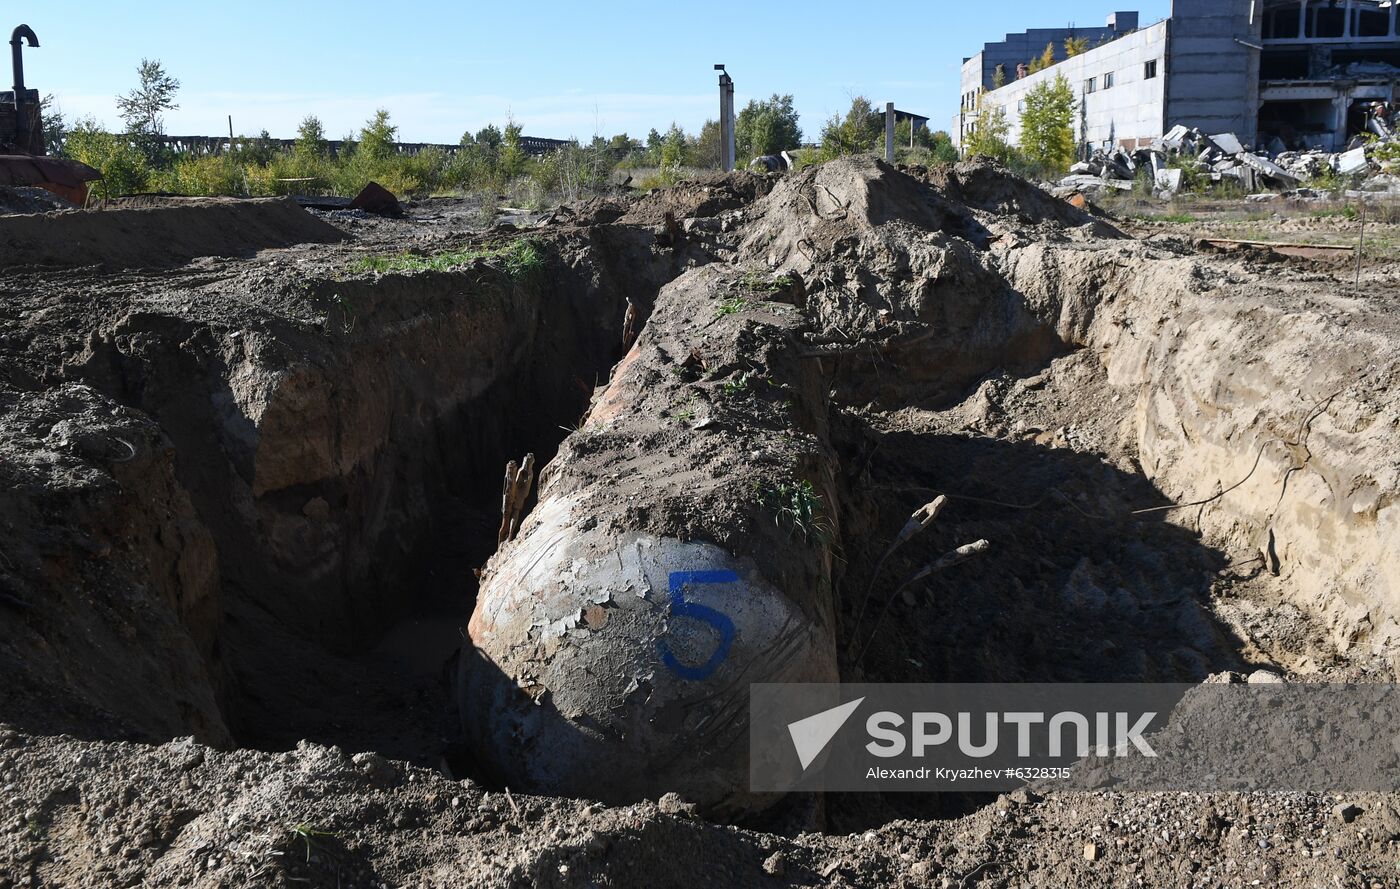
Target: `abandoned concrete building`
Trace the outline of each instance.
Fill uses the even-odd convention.
[[[1005,109],[1011,143],[1017,143],[1027,93],[1037,85],[1063,74],[1073,86],[1077,97],[1077,138],[1088,147],[1143,147],[1178,124],[1212,133],[1233,133],[1244,143],[1278,150],[1316,148],[1337,152],[1365,127],[1365,108],[1377,101],[1393,102],[1400,97],[1400,35],[1397,31],[1397,0],[1173,0],[1170,17],[1141,28],[1135,12],[1113,12],[1105,28],[1032,30],[991,43],[962,63],[961,105],[950,130],[959,146],[974,129],[979,103],[987,101]],[[1057,64],[1031,74],[1028,63],[1042,55],[1047,44],[1054,46]],[[1080,38],[1084,51],[1068,57],[1065,41]]]

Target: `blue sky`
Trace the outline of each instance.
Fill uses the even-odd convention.
[[[158,58],[181,82],[180,109],[167,115],[167,133],[210,135],[226,132],[229,113],[237,133],[290,137],[306,113],[318,115],[333,139],[356,129],[379,107],[388,108],[404,141],[455,142],[463,132],[514,116],[529,135],[563,138],[627,132],[636,137],[676,121],[692,132],[717,113],[716,62],[724,62],[735,79],[738,104],[776,92],[794,94],[804,130],[813,138],[826,118],[845,109],[855,94],[933,117],[935,128],[945,128],[957,109],[960,59],[1009,31],[1068,24],[1101,25],[1114,5],[1095,2],[904,0],[870,3],[807,0],[721,4],[649,2],[503,2],[251,0],[220,4],[144,0],[140,3],[47,1],[10,7],[10,16],[33,26],[42,47],[25,51],[27,85],[56,95],[66,117],[89,115],[116,125],[115,95],[132,87],[140,57]],[[1166,16],[1170,0],[1119,4],[1142,12],[1144,24]]]

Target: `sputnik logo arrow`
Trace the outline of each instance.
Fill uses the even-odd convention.
[[[789,724],[788,729],[804,772],[821,753],[836,734],[864,700],[863,697]]]

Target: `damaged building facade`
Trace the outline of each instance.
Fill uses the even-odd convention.
[[[1244,143],[1274,149],[1339,151],[1367,128],[1368,114],[1378,101],[1393,104],[1400,95],[1400,35],[1396,0],[1174,0],[1169,18],[1140,28],[1136,12],[1114,12],[1105,28],[1031,30],[988,45],[962,64],[961,105],[950,130],[959,146],[975,129],[979,103],[991,102],[1005,110],[1012,144],[1020,140],[1020,117],[1029,90],[1062,74],[1073,85],[1077,99],[1077,138],[1088,147],[1136,149],[1148,145],[1178,125],[1211,133],[1233,133]],[[1054,45],[1057,64],[1030,74],[1028,63],[1042,54],[1047,44]],[[1085,41],[1086,50],[1068,58],[1064,42],[1071,37]]]

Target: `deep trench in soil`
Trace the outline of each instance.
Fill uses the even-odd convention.
[[[588,407],[590,396],[620,355],[620,346],[601,334],[614,328],[619,300],[601,299],[600,318],[559,322],[536,355],[485,392],[435,418],[421,454],[402,462],[409,469],[392,482],[426,500],[427,520],[418,524],[415,537],[401,546],[406,556],[388,561],[370,597],[362,587],[346,586],[339,597],[323,598],[328,623],[344,623],[338,611],[351,602],[359,613],[348,630],[314,641],[292,634],[267,635],[267,623],[242,626],[236,608],[226,615],[224,659],[232,666],[234,681],[224,709],[238,746],[285,751],[305,739],[354,751],[368,751],[465,776],[480,777],[457,743],[460,717],[453,702],[452,677],[479,586],[475,573],[496,549],[501,510],[501,478],[507,462],[533,454],[538,468],[545,466]],[[476,355],[474,361],[509,362],[509,342],[498,342],[500,355]],[[298,500],[319,495],[335,503],[334,492],[298,491]],[[549,293],[546,297],[573,302],[570,294]]]
[[[866,410],[836,406],[833,441],[839,454],[842,568],[837,610],[843,679],[888,682],[1198,681],[1214,671],[1239,667],[1238,642],[1213,620],[1205,602],[1222,558],[1190,534],[1159,519],[1123,521],[1125,509],[1164,502],[1145,477],[1113,467],[1091,455],[981,435],[890,428]],[[587,410],[595,385],[605,384],[622,351],[613,298],[589,324],[557,325],[553,360],[543,358],[433,421],[430,454],[407,462],[419,473],[397,477],[394,484],[422,488],[431,516],[402,559],[376,581],[385,589],[353,631],[314,643],[293,634],[267,634],[267,623],[244,624],[238,608],[229,612],[220,641],[233,681],[223,707],[238,745],[284,751],[304,739],[428,765],[493,786],[460,742],[452,674],[478,587],[473,572],[495,551],[504,463],[532,452],[543,467]],[[865,795],[831,796],[814,807],[810,800],[795,800],[762,817],[758,827],[859,831],[897,818],[955,817],[990,801],[981,795]],[[996,554],[890,598],[900,580],[949,547],[978,537],[994,541]],[[943,528],[916,541],[875,571],[881,555],[911,512],[941,491],[954,500]],[[298,496],[335,499],[332,491],[301,491]],[[575,294],[555,293],[554,298],[576,304]],[[364,599],[362,590],[345,589],[344,597]],[[333,610],[344,603],[322,599]]]

